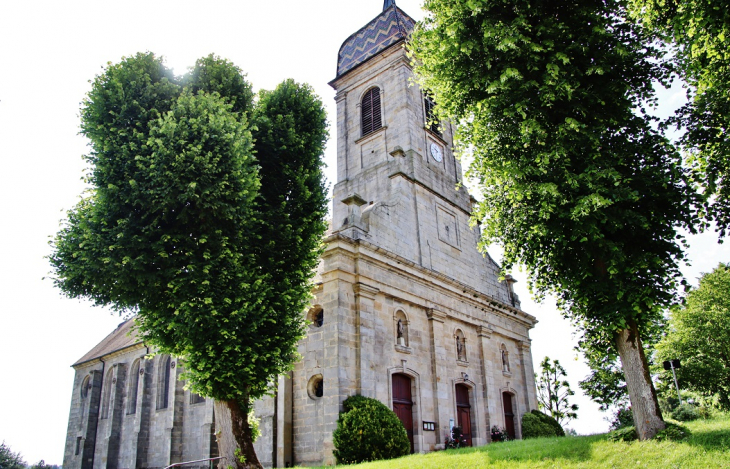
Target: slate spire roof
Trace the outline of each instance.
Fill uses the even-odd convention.
[[[339,50],[337,70],[337,77],[341,76],[387,48],[407,38],[415,26],[415,21],[395,5],[395,0],[384,0],[384,10],[366,25],[346,39]]]

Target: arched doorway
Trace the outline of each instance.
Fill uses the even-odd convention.
[[[471,409],[469,397],[469,388],[463,384],[456,384],[455,389],[456,393],[457,415],[457,421],[468,446],[472,446],[472,436],[471,413]]]
[[[402,374],[392,374],[393,410],[404,425],[411,445],[411,452],[414,452],[414,443],[413,416],[412,412],[413,404],[411,390],[411,378]]]
[[[512,393],[507,392],[503,392],[503,402],[505,425],[505,429],[511,440],[512,439],[516,439],[515,430]]]

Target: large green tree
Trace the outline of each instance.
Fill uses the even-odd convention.
[[[702,276],[697,287],[687,294],[686,303],[683,307],[674,309],[671,316],[667,334],[656,346],[657,363],[673,359],[680,359],[682,367],[675,371],[681,388],[695,391],[709,396],[717,394],[720,398],[720,403],[726,408],[730,407],[730,320],[730,266],[721,263],[715,270]],[[663,371],[663,378],[672,388],[674,384],[671,371]]]
[[[146,52],[110,65],[95,79],[82,107],[82,132],[91,142],[88,179],[90,188],[57,234],[50,259],[57,285],[67,296],[89,298],[97,304],[137,313],[136,323],[145,340],[162,352],[177,355],[185,361],[185,375],[193,392],[215,399],[216,419],[222,466],[260,467],[254,449],[247,417],[251,401],[264,395],[279,375],[289,370],[296,355],[296,344],[303,334],[303,318],[325,228],[326,198],[321,159],[327,135],[325,111],[310,87],[288,80],[254,102],[254,95],[242,72],[231,63],[213,56],[200,59],[186,76],[175,77],[160,58]]]
[[[681,277],[678,264],[684,257],[678,225],[692,226],[695,220],[689,190],[678,153],[642,110],[653,98],[652,82],[665,80],[669,73],[659,65],[659,54],[637,26],[627,21],[621,2],[593,0],[579,2],[560,0],[425,0],[428,17],[414,35],[411,46],[421,84],[435,95],[442,116],[459,123],[458,144],[473,156],[470,172],[484,197],[474,212],[474,220],[482,222],[482,247],[497,242],[504,248],[504,270],[521,261],[528,269],[532,288],[538,297],[555,292],[563,312],[581,329],[584,341],[615,350],[620,355],[640,439],[650,438],[664,427],[642,344],[643,329],[674,301],[675,286]]]
[[[634,17],[657,33],[670,46],[675,69],[687,87],[689,102],[677,112],[672,121],[683,130],[680,141],[688,156],[688,163],[692,167],[695,179],[703,188],[710,217],[715,220],[722,237],[730,230],[730,126],[730,14],[727,3],[715,0],[628,0]]]

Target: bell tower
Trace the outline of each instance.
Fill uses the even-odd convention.
[[[433,119],[434,102],[412,82],[412,69],[405,50],[405,41],[416,23],[391,0],[385,0],[383,12],[346,40],[339,50],[336,78],[329,83],[337,92],[337,183],[334,188],[333,230],[354,239],[363,239],[430,270],[450,276],[503,301],[513,302],[514,298],[508,285],[498,283],[499,267],[476,250],[479,232],[469,227],[472,200],[465,187],[460,186],[462,169],[453,152],[453,126],[447,122],[436,123]]]

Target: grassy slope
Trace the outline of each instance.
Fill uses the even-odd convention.
[[[346,467],[359,469],[462,468],[479,467],[520,469],[529,468],[718,468],[730,468],[730,416],[726,415],[715,419],[686,423],[693,433],[691,438],[684,442],[647,442],[617,443],[609,442],[601,435],[559,438],[545,438],[494,444],[478,448],[471,448],[414,455],[402,458]]]

